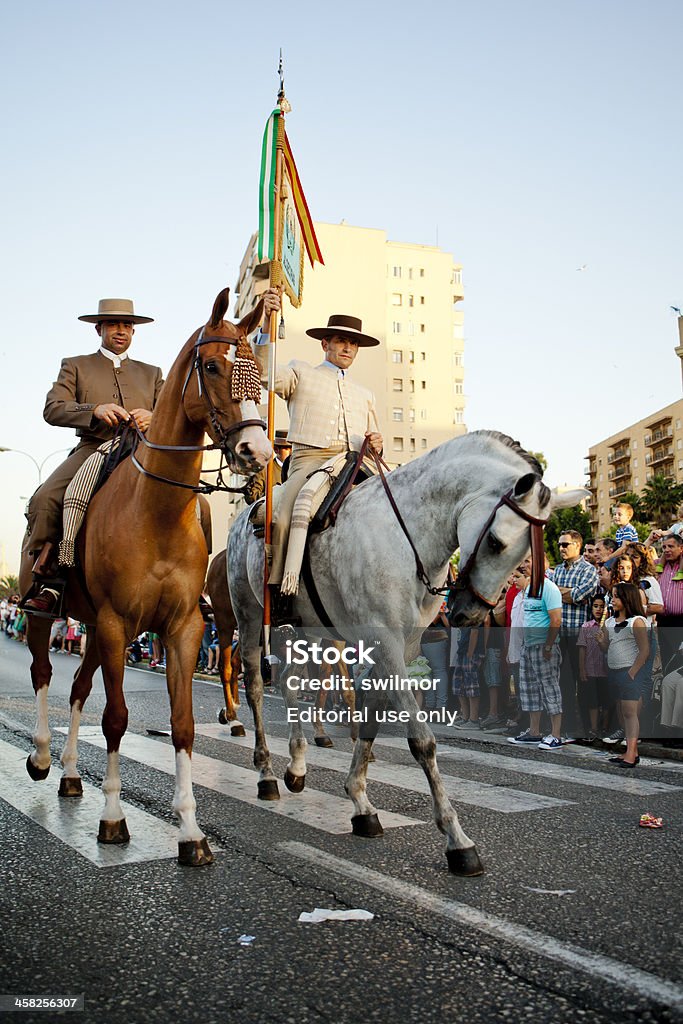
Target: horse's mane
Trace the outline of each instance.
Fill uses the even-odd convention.
[[[512,450],[524,460],[538,477],[540,482],[539,493],[539,503],[541,508],[545,507],[550,500],[551,496],[550,490],[542,481],[543,470],[539,462],[535,456],[522,447],[520,443],[509,436],[494,430],[480,430],[471,432],[473,433],[494,438],[506,447]]]

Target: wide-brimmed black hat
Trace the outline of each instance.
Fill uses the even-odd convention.
[[[331,315],[326,327],[308,329],[305,334],[320,340],[324,340],[336,335],[347,337],[361,347],[372,347],[380,344],[379,340],[362,332],[362,321],[357,317],[342,315]]]

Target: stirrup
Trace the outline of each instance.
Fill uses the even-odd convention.
[[[252,505],[248,518],[253,530],[254,536],[262,540],[265,534],[265,507],[266,505],[265,498],[261,498]]]
[[[34,575],[32,585],[19,603],[18,607],[29,615],[36,617],[51,619],[51,620],[64,618],[64,600],[67,580],[62,577],[50,577]],[[38,596],[44,588],[59,592],[53,609],[48,612],[43,612],[26,607],[26,602]]]
[[[300,616],[295,616],[293,612],[293,595],[282,595],[279,584],[270,584],[271,605],[271,625],[275,628],[279,628],[285,626],[292,626],[299,629],[302,625],[302,621]]]

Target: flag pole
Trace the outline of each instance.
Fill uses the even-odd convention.
[[[280,250],[280,215],[285,115],[291,108],[285,96],[282,51],[281,49],[278,71],[280,82],[277,103],[281,112],[278,119],[273,226],[274,248],[274,258],[270,264],[270,287],[274,285],[274,274],[275,260]],[[268,381],[267,434],[272,446],[275,436],[275,385],[277,350],[277,310],[270,313],[269,334]],[[272,542],[272,497],[274,473],[274,462],[272,458],[267,465],[266,474],[265,532],[264,536],[265,550],[269,553]],[[264,560],[264,588],[263,601],[264,649],[267,657],[270,653],[270,633],[272,620],[270,590],[268,585],[269,571],[267,556]]]

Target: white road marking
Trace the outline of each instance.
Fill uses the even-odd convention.
[[[518,813],[569,805],[572,801],[522,791],[481,782],[458,778],[442,773],[442,780],[450,799],[466,804],[483,807],[503,813]],[[414,792],[429,794],[429,785],[422,769],[415,765],[370,763],[367,780],[387,784]],[[350,753],[309,745],[306,754],[307,763],[347,774],[351,759]],[[223,740],[250,749],[253,745],[253,737],[231,737],[225,726],[209,724],[196,726],[196,733],[210,738]],[[289,758],[288,742],[284,739],[270,737],[267,742],[271,753]],[[398,739],[397,744],[409,755],[407,741]]]
[[[257,798],[257,772],[193,752],[192,759],[192,775],[193,783],[248,804],[261,810],[283,816],[331,834],[345,834],[351,831],[352,804],[350,800],[307,788],[300,794],[291,794],[280,784],[280,801],[262,801]],[[121,743],[121,756],[141,763],[171,775],[175,776],[175,755],[173,745],[127,732]],[[425,824],[423,821],[382,810],[382,824],[384,829]],[[79,740],[106,750],[106,742],[99,727],[81,727]],[[125,786],[125,768],[122,774]]]
[[[490,766],[513,772],[532,775],[542,779],[556,780],[605,789],[636,796],[645,796],[678,791],[681,787],[671,784],[628,777],[618,776],[562,764],[510,756],[489,751],[467,749],[442,745],[437,742],[437,759],[440,763],[445,760]],[[406,741],[399,737],[378,737],[374,744],[405,750]]]
[[[132,839],[127,845],[105,845],[97,842],[97,833],[104,802],[101,790],[83,782],[83,798],[58,798],[56,779],[61,774],[58,766],[54,765],[50,776],[42,782],[32,782],[25,771],[26,751],[0,740],[0,798],[55,836],[99,868],[110,867],[158,859],[175,858],[178,854],[178,829],[171,825],[131,805],[121,802]]]
[[[277,849],[288,856],[297,858],[320,870],[320,878],[332,872],[388,895],[406,902],[410,910],[416,905],[432,914],[442,917],[518,947],[620,988],[669,1007],[683,1008],[683,989],[654,975],[600,954],[558,940],[551,936],[485,912],[463,903],[442,898],[424,889],[401,880],[389,877],[367,867],[335,856],[325,851],[294,841],[279,843]]]

